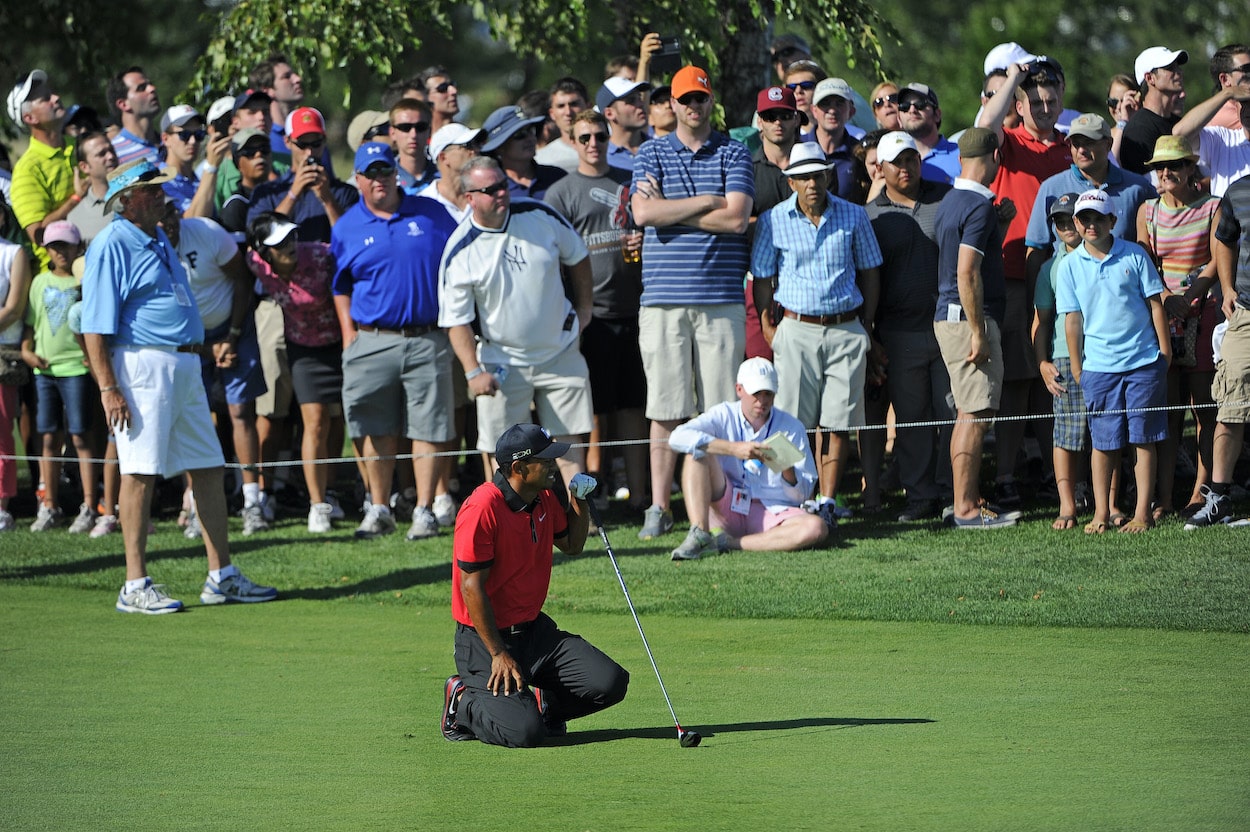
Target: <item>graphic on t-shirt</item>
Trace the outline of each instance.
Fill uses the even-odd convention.
[[[67,322],[70,307],[78,300],[78,289],[63,290],[52,286],[45,286],[42,298],[50,329],[52,334],[57,334]]]

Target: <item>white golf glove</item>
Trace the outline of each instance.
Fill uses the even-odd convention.
[[[598,484],[596,478],[584,473],[578,473],[570,480],[568,489],[571,495],[578,499],[585,500],[596,488]]]

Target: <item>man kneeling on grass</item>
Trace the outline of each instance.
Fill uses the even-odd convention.
[[[828,536],[829,527],[824,519],[800,507],[811,496],[818,476],[803,424],[790,414],[772,406],[777,388],[777,372],[770,361],[758,357],[749,359],[739,366],[735,388],[738,401],[725,401],[675,429],[669,441],[673,450],[688,455],[682,477],[683,494],[691,526],[684,542],[672,552],[672,560],[694,560],[705,554],[736,549],[768,551],[791,551],[818,544]]]

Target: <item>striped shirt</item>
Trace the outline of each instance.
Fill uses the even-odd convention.
[[[42,221],[51,213],[63,205],[74,191],[73,155],[75,146],[74,140],[66,138],[60,148],[54,148],[32,137],[27,150],[14,165],[11,190],[11,207],[18,224],[23,230]],[[41,270],[48,270],[50,262],[46,250],[36,245],[35,252],[39,259]]]
[[[865,209],[830,194],[818,225],[812,223],[797,206],[797,193],[760,216],[757,222],[750,269],[757,278],[778,277],[775,300],[786,309],[805,315],[830,315],[850,312],[862,306],[863,298],[856,281],[857,272],[880,266],[884,259]]]
[[[1243,309],[1250,309],[1250,178],[1244,178],[1232,184],[1221,199],[1220,219],[1215,234],[1217,240],[1228,246],[1239,250],[1234,281],[1234,287],[1237,293],[1238,303]]]
[[[112,140],[113,145],[118,157],[118,164],[121,166],[138,159],[145,158],[153,164],[159,167],[162,163],[160,149],[158,145],[150,143],[123,128]]]
[[[1162,264],[1162,276],[1169,293],[1184,292],[1183,279],[1211,261],[1210,234],[1220,201],[1209,194],[1203,194],[1193,203],[1172,208],[1163,203],[1162,199],[1153,199],[1144,203],[1147,232],[1147,240],[1138,241],[1147,244]]]
[[[643,251],[643,283],[642,306],[690,306],[743,303],[743,280],[750,260],[746,234],[716,234],[685,225],[645,228]],[[700,195],[742,193],[754,199],[754,180],[750,153],[742,144],[714,131],[705,143],[694,153],[673,134],[644,142],[635,158],[630,197],[649,174],[659,182],[665,199],[681,199]]]

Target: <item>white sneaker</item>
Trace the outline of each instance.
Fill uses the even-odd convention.
[[[269,524],[265,519],[262,505],[258,504],[250,506],[245,506],[242,511],[243,524],[242,533],[246,536],[269,530]]]
[[[333,510],[331,504],[326,503],[315,503],[311,505],[308,517],[308,531],[315,534],[332,532],[332,518]]]
[[[16,525],[13,515],[3,509],[0,509],[0,532],[9,531],[14,530]]]
[[[406,536],[406,540],[413,541],[437,536],[439,532],[439,522],[429,507],[419,506],[414,509],[412,525]]]
[[[447,493],[435,496],[432,507],[434,516],[440,526],[453,526],[454,524],[458,507],[453,497]]]
[[[52,528],[58,524],[62,518],[62,514],[61,509],[44,504],[41,504],[38,510],[37,517],[30,527],[30,531],[35,532],[43,532]]]
[[[93,528],[97,515],[93,507],[84,502],[80,507],[80,511],[68,530],[69,534],[80,534],[89,532]]]
[[[417,493],[414,487],[405,488],[402,493],[392,493],[390,497],[390,508],[393,515],[397,518],[403,520],[411,520],[416,506]]]
[[[186,523],[183,532],[185,538],[193,540],[202,538],[202,531],[197,512],[193,504],[190,508],[186,510]]]
[[[213,581],[211,577],[207,578],[200,596],[201,602],[206,605],[224,604],[228,602],[255,603],[275,600],[279,595],[275,588],[255,584],[240,572],[222,578],[220,582]]]
[[[181,610],[183,606],[181,601],[171,598],[164,593],[162,585],[153,584],[149,577],[143,588],[127,592],[124,585],[120,592],[115,606],[118,611],[129,613],[140,613],[153,615],[171,613]]]
[[[360,525],[355,533],[357,539],[368,539],[393,533],[396,529],[396,522],[394,517],[386,507],[374,504],[370,504]]]
[[[96,519],[94,524],[88,536],[93,539],[106,536],[118,529],[118,518],[114,515],[100,515]]]

